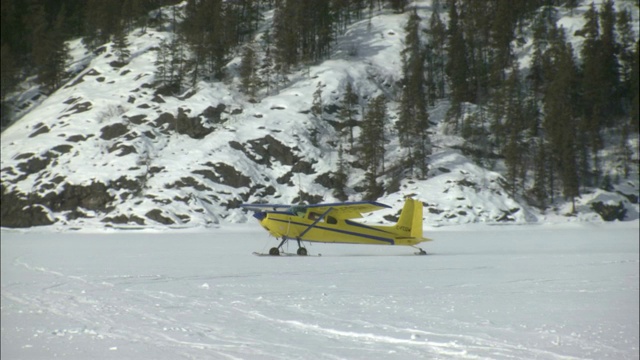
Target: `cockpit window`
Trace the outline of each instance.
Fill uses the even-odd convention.
[[[304,217],[307,211],[307,208],[304,206],[293,206],[290,208],[290,212],[298,216],[303,217]]]
[[[320,214],[313,212],[309,212],[309,216],[308,216],[310,220],[316,220],[321,217],[321,214]]]
[[[327,216],[326,218],[326,222],[329,224],[337,224],[337,219],[331,216]]]

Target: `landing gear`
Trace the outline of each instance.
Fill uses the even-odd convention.
[[[413,253],[416,255],[427,255],[427,252],[420,248],[415,246],[411,246],[413,247],[419,250],[420,251]]]
[[[280,243],[277,247],[274,247],[269,250],[269,255],[274,256],[278,256],[280,255],[282,246],[286,243],[288,239],[285,237],[283,237],[281,242]],[[307,249],[303,247],[302,246],[300,240],[301,239],[296,239],[298,244],[298,246],[297,255],[302,256],[307,256],[308,254]]]

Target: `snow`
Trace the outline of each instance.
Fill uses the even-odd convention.
[[[27,230],[1,230],[1,358],[14,359],[418,359],[639,359],[639,222],[635,221],[603,224],[571,223],[548,225],[493,226],[476,224],[423,229],[435,241],[424,244],[429,256],[415,256],[409,247],[307,244],[310,253],[323,256],[255,257],[250,252],[265,251],[276,244],[255,222],[206,229],[122,231],[95,227],[75,232],[57,232],[51,227]]]

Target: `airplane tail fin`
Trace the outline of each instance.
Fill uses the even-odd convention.
[[[408,237],[415,238],[423,238],[423,205],[420,201],[408,198],[406,200],[398,221],[395,227],[397,231]]]

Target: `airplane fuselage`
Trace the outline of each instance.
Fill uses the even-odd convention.
[[[426,240],[403,236],[396,227],[401,225],[387,226],[372,226],[349,220],[336,218],[331,216],[310,212],[298,215],[294,215],[288,212],[272,212],[262,213],[256,217],[261,217],[260,224],[272,235],[278,238],[299,239],[304,241],[330,243],[374,244],[379,245],[401,245],[412,246]]]

